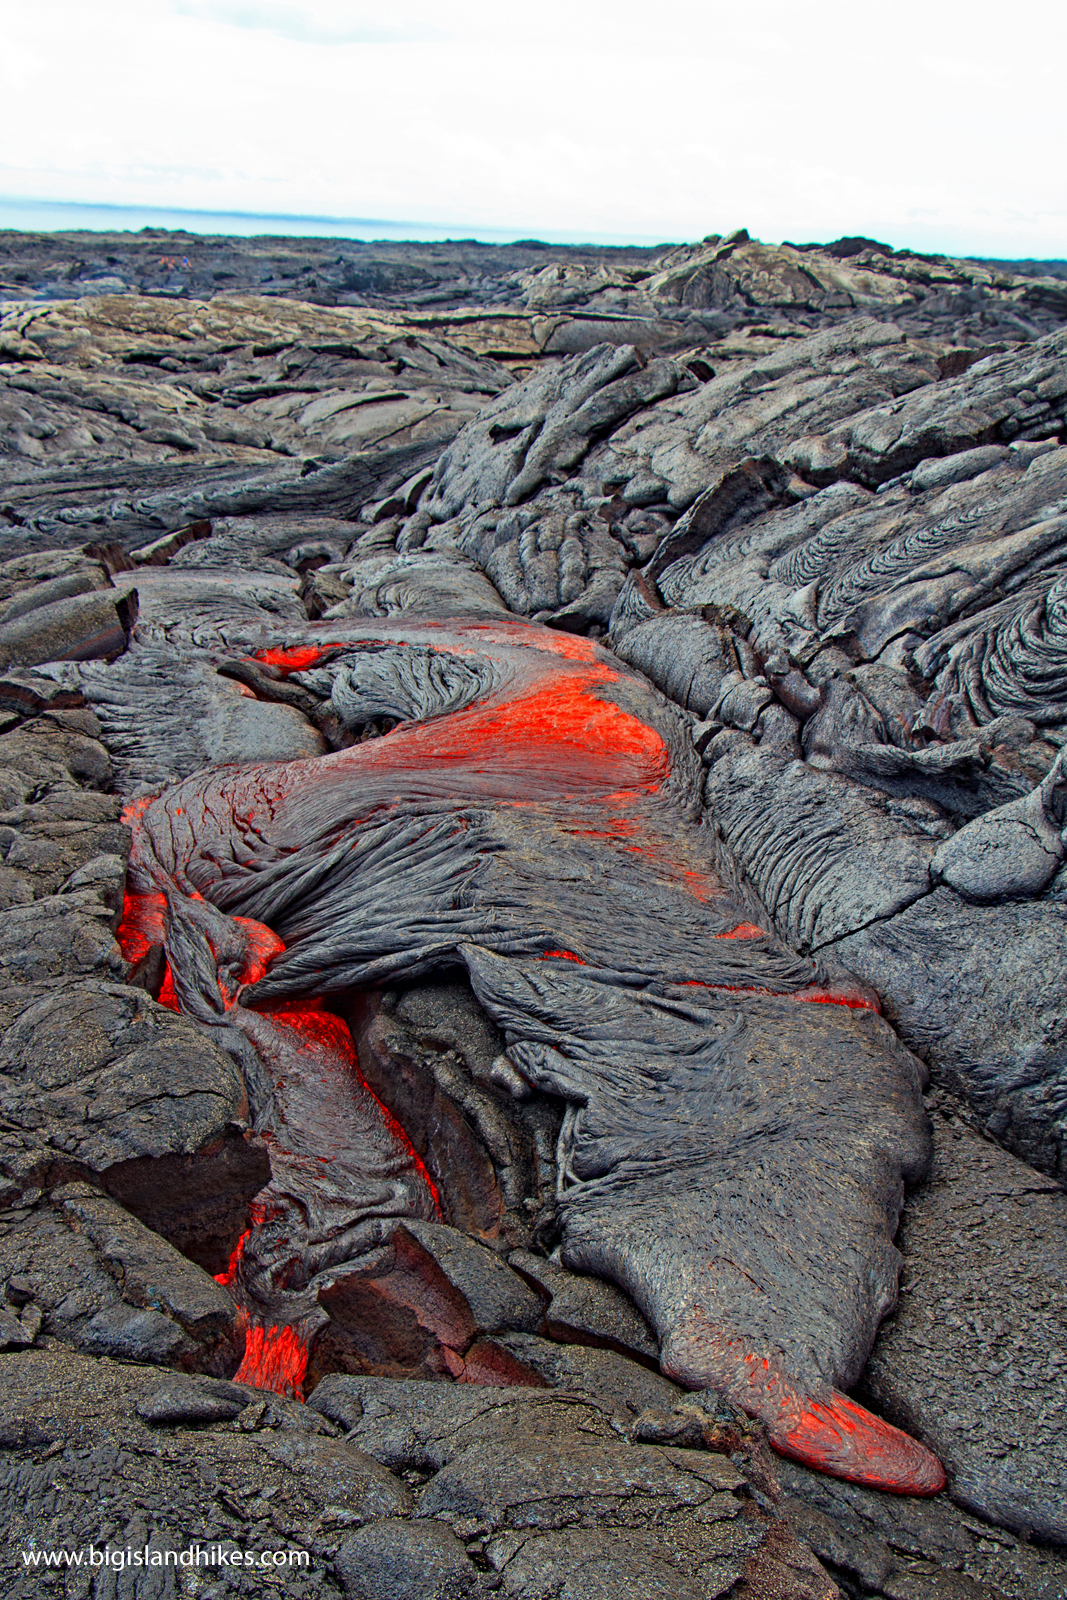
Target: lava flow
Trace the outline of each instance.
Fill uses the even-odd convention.
[[[403,1218],[441,1219],[440,1195],[409,1137],[362,1080],[349,1032],[324,999],[462,964],[524,1080],[570,1105],[559,1153],[563,1264],[619,1282],[661,1336],[664,1370],[689,1387],[714,1387],[764,1421],[779,1451],[860,1483],[912,1493],[934,1493],[944,1478],[929,1451],[845,1399],[896,1292],[899,1258],[892,1244],[904,1182],[920,1174],[929,1155],[918,1064],[898,1047],[870,992],[840,969],[792,950],[753,920],[760,908],[718,870],[713,835],[701,818],[702,767],[682,718],[646,682],[592,642],[524,624],[427,622],[331,622],[328,643],[310,630],[258,653],[261,664],[330,692],[357,722],[388,707],[401,721],[389,735],[309,760],[212,768],[129,811],[134,838],[123,940],[131,961],[163,946],[177,1006],[224,1036],[250,1076],[256,1127],[269,1147],[273,1175],[226,1281],[249,1318],[243,1377],[296,1390],[338,1273],[388,1242]]]
[[[233,1251],[227,1271],[216,1278],[237,1300],[246,1332],[244,1355],[236,1377],[266,1389],[300,1398],[308,1359],[308,1341],[320,1317],[302,1287],[318,1265],[383,1242],[400,1216],[441,1217],[440,1197],[428,1170],[403,1129],[362,1078],[349,1028],[316,998],[278,1003],[268,1012],[244,1018],[258,1054],[273,1074],[272,1125],[265,1132],[271,1159],[272,1179],[251,1204],[250,1225]],[[243,944],[243,963],[234,966],[231,945],[221,940],[210,946],[215,960],[218,1003],[228,1017],[237,1009],[236,989],[261,977],[269,960],[285,949],[272,930],[247,918],[219,919]],[[141,961],[151,945],[168,941],[167,897],[128,894],[117,936],[127,962]],[[181,1010],[168,963],[159,1000]]]

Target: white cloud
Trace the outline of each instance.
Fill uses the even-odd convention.
[[[1018,0],[1010,16],[974,0],[961,26],[959,8],[932,0],[898,0],[891,12],[839,0],[754,0],[743,12],[721,0],[618,0],[610,11],[588,0],[541,0],[535,9],[479,0],[96,0],[40,0],[8,11],[0,64],[0,194],[259,212],[386,218],[532,233],[687,238],[743,224],[765,239],[813,239],[863,232],[899,245],[990,253],[1067,255],[1067,202],[1059,169],[1067,142],[1067,100],[1060,81],[1066,14],[1059,0]]]

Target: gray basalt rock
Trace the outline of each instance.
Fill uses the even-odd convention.
[[[453,1457],[421,1495],[419,1509],[425,1516],[470,1517],[496,1528],[528,1526],[538,1501],[545,1507],[539,1526],[560,1526],[574,1520],[568,1504],[594,1493],[607,1500],[609,1523],[619,1516],[639,1523],[647,1521],[648,1501],[658,1501],[679,1508],[699,1507],[741,1486],[742,1477],[728,1460],[710,1455],[637,1446],[625,1455],[597,1443],[574,1444],[552,1453],[538,1440],[507,1457],[493,1456],[473,1444]]]
[[[0,941],[0,1015],[5,1026],[42,995],[50,982],[95,976],[120,980],[126,972],[113,936],[120,914],[129,835],[118,819],[120,804],[114,796],[99,791],[110,782],[111,765],[99,739],[100,725],[90,711],[68,708],[47,713],[0,737],[1,787],[4,807],[0,835],[0,896],[7,912]]]
[[[76,551],[55,550],[38,552],[0,562],[0,622],[7,622],[48,604],[111,587],[106,567]]]
[[[450,1445],[408,1481],[384,1464],[389,1444],[363,1425],[343,1440],[325,1415],[238,1384],[92,1358],[52,1346],[1,1356],[5,1396],[0,1406],[4,1531],[16,1547],[135,1548],[159,1568],[192,1543],[213,1554],[211,1583],[221,1594],[251,1594],[263,1588],[263,1551],[273,1579],[279,1570],[268,1553],[286,1550],[285,1591],[314,1600],[341,1592],[402,1600],[413,1593],[465,1600],[500,1590],[541,1600],[566,1583],[576,1595],[657,1593],[670,1581],[676,1593],[705,1596],[761,1574],[781,1600],[830,1600],[833,1589],[824,1571],[749,1488],[745,1474],[721,1453],[628,1445],[593,1402],[576,1400],[516,1403],[495,1389],[377,1383],[377,1390],[424,1392],[425,1405],[412,1396],[414,1417],[432,1417],[435,1397],[451,1402]],[[549,1494],[543,1515],[522,1526],[538,1462]],[[39,1573],[17,1570],[11,1592],[22,1600],[40,1592]],[[493,1519],[476,1521],[453,1507],[478,1497],[493,1508]],[[363,1417],[374,1399],[374,1383],[363,1380]]]
[[[402,1595],[417,1594],[427,1600],[468,1600],[487,1593],[481,1574],[473,1566],[461,1541],[443,1522],[389,1522],[362,1530],[345,1540],[334,1563],[345,1594],[359,1600],[397,1600]]]
[[[309,1396],[307,1409],[345,1429],[355,1445],[396,1470],[437,1471],[479,1441],[499,1449],[522,1437],[542,1439],[568,1435],[607,1444],[620,1438],[611,1421],[611,1412],[590,1395],[554,1396],[542,1388],[439,1384],[332,1373],[325,1376]]]
[[[193,1264],[108,1197],[87,1185],[74,1183],[55,1190],[51,1202],[40,1201],[8,1211],[2,1231],[3,1277],[25,1280],[41,1315],[44,1332],[91,1354],[231,1375],[240,1361],[244,1340],[232,1301],[208,1273]]]
[[[981,816],[943,844],[930,861],[931,880],[943,882],[965,896],[979,901],[1036,897],[1047,887],[1067,855],[1063,837],[1067,796],[1067,775],[1062,752],[1045,778],[1030,794]]]
[[[724,678],[737,667],[737,654],[727,629],[720,631],[699,616],[671,613],[643,620],[612,640],[619,657],[642,671],[673,701],[706,720],[718,700]]]
[[[545,367],[486,407],[441,457],[419,509],[420,523],[441,522],[465,510],[518,505],[536,492],[554,470],[569,471],[581,462],[594,438],[608,432],[626,417],[677,389],[681,373],[668,361],[643,368],[633,347],[598,345],[580,357]]]
[[[709,1421],[718,1387],[760,1414],[793,1453],[822,1406],[868,1441],[847,1469],[873,1481],[889,1429],[829,1387],[851,1387],[942,1451],[961,1510],[819,1481],[783,1466],[795,1519],[847,1594],[914,1600],[1059,1597],[1062,1561],[1019,1537],[1060,1538],[1057,1447],[1039,1413],[1060,1403],[1057,1260],[1067,1107],[1062,959],[1067,473],[1062,279],[893,251],[871,240],[770,248],[741,231],[664,253],[186,241],[189,268],[165,267],[158,242],[127,238],[90,263],[45,235],[4,255],[0,351],[0,632],[12,646],[0,691],[0,1004],[5,1196],[0,1336],[42,1383],[3,1437],[18,1449],[13,1504],[58,1505],[60,1543],[96,1534],[51,1485],[52,1362],[86,1397],[156,1385],[114,1433],[147,1474],[145,1517],[302,1544],[320,1564],[292,1592],[392,1592],[827,1596],[827,1578],[766,1510],[774,1489],[742,1425]],[[905,1196],[927,1160],[920,1063],[967,1104],[946,1142],[940,1100],[934,1185]],[[694,1472],[712,1436],[763,1501]],[[554,680],[532,686],[519,636],[543,620]],[[898,1277],[893,1232],[904,1202],[905,1297],[861,1372]],[[250,1326],[242,1377],[311,1397],[311,1409],[228,1379]],[[800,1407],[784,1425],[771,1392],[784,1372]],[[680,1400],[655,1359],[706,1396]],[[129,826],[139,837],[121,924]]]
[[[399,1469],[415,1467],[434,1474],[418,1497],[417,1516],[438,1517],[477,1541],[498,1571],[506,1554],[576,1520],[601,1528],[603,1566],[633,1564],[633,1584],[657,1580],[673,1563],[666,1547],[672,1538],[682,1541],[697,1563],[744,1561],[754,1548],[742,1532],[762,1543],[758,1517],[744,1514],[735,1495],[743,1476],[728,1458],[703,1451],[626,1445],[612,1421],[611,1408],[574,1395],[558,1398],[534,1391],[475,1390],[334,1376],[323,1380],[310,1401],[313,1409],[352,1429],[352,1443]],[[588,1554],[564,1538],[526,1550],[541,1563],[552,1549],[555,1574],[586,1566]],[[656,1529],[648,1545],[612,1530],[643,1525]],[[580,1509],[583,1498],[595,1495],[595,1520]],[[503,1531],[509,1527],[524,1534],[509,1540]],[[532,1501],[542,1501],[542,1514],[535,1516]],[[695,1522],[708,1531],[697,1535]]]
[[[570,1273],[557,1262],[540,1257],[529,1251],[516,1251],[509,1258],[510,1264],[550,1298],[544,1313],[546,1328],[553,1338],[583,1344],[605,1346],[650,1360],[658,1359],[658,1345],[648,1324],[627,1297],[613,1285],[598,1279]]]
[[[655,1371],[613,1350],[590,1347],[583,1343],[561,1343],[524,1333],[499,1335],[498,1342],[547,1383],[551,1388],[591,1395],[604,1407],[625,1418],[646,1411],[667,1411],[685,1392]]]
[[[885,1326],[864,1375],[864,1390],[891,1416],[918,1431],[934,1445],[950,1472],[951,1494],[966,1509],[1028,1538],[1067,1545],[1067,1452],[1057,1419],[1065,1378],[1064,1330],[1067,1326],[1067,1198],[1061,1189],[978,1136],[947,1097],[934,1106],[935,1160],[931,1185],[908,1203],[900,1238],[909,1264],[896,1315]]]
[[[413,1221],[405,1228],[433,1259],[453,1287],[462,1294],[470,1309],[476,1333],[491,1333],[506,1330],[532,1333],[541,1325],[542,1301],[500,1257],[457,1230],[443,1227],[438,1224]]]
[[[16,615],[0,619],[0,663],[4,668],[33,666],[47,661],[113,659],[125,650],[135,609],[135,597],[132,591],[109,593],[103,590],[66,598],[57,598]]]
[[[429,615],[436,614],[507,615],[507,606],[492,581],[473,561],[428,550],[418,550],[401,554],[387,552],[363,556],[344,567],[346,594],[323,613],[328,618],[348,616],[389,616],[407,611]]]
[[[45,897],[28,904],[16,904],[8,909],[0,933],[0,1002],[9,1008],[18,1006],[20,995],[26,985],[47,985],[92,976],[121,982],[126,970],[113,934],[114,913],[94,887]]]
[[[368,1084],[406,1129],[438,1188],[444,1211],[453,1226],[495,1243],[529,1243],[554,1215],[557,1178],[556,1150],[563,1113],[561,1107],[533,1096],[504,1053],[505,1040],[478,1003],[468,983],[452,980],[386,991],[380,1001],[364,996],[351,1018],[361,1069]]]
[[[963,376],[948,380],[933,389],[909,394],[891,404],[877,405],[852,417],[847,424],[796,441],[784,455],[791,466],[817,481],[824,476],[846,476],[874,485],[905,472],[931,456],[945,456],[1012,439],[1055,439],[1062,427],[1067,406],[1067,379],[1062,371],[1067,342],[1063,333],[1056,333],[1018,351],[986,357]]]
[[[904,1038],[933,1064],[938,1081],[967,1100],[984,1130],[1039,1170],[1064,1181],[1067,1130],[1067,1085],[1064,1072],[1065,1024],[1061,1009],[1062,973],[1057,954],[1064,938],[1065,909],[1062,899],[1021,900],[981,905],[968,902],[943,886],[898,913],[841,939],[834,948],[851,969],[873,981],[886,999],[886,1013]]]
[[[884,995],[888,1012],[913,1044],[988,1116],[995,1100],[1017,1151],[1056,1171],[1062,1072],[1061,1022],[1042,963],[1030,960],[1041,940],[1058,949],[1060,931],[1055,891],[1037,904],[1063,860],[1057,770],[1050,773],[1067,705],[1060,683],[1058,606],[1063,542],[1064,452],[1053,445],[978,452],[959,473],[923,472],[879,495],[839,482],[795,501],[758,462],[723,478],[677,523],[639,579],[633,574],[616,605],[612,631],[620,652],[643,664],[681,704],[691,703],[683,669],[658,664],[654,639],[677,637],[722,659],[710,626],[703,635],[693,610],[710,607],[737,643],[726,698],[693,708],[713,720],[696,734],[708,768],[706,799],[727,853],[740,863],[783,929],[819,949],[827,941]],[[961,998],[948,973],[969,970],[973,951],[1011,925],[1009,962]],[[979,942],[945,945],[949,904]],[[1000,1021],[1015,1010],[1023,1027],[1013,1041]],[[931,894],[939,882],[961,892],[962,902]],[[750,734],[716,734],[716,720]],[[760,714],[769,687],[779,705]],[[903,981],[911,941],[914,977]]]
[[[205,1384],[196,1382],[184,1375],[164,1382],[143,1396],[135,1405],[136,1414],[142,1420],[155,1426],[200,1425],[234,1420],[248,1404],[248,1394],[238,1386],[220,1383]]]
[[[820,244],[765,245],[740,228],[689,246],[657,247],[548,246],[535,240],[489,247],[469,240],[431,244],[303,238],[218,239],[191,235],[71,234],[4,234],[4,289],[10,306],[2,337],[5,362],[24,363],[108,350],[126,358],[137,376],[173,384],[185,372],[202,378],[219,340],[233,351],[258,338],[260,359],[268,360],[273,333],[281,372],[313,391],[339,368],[364,377],[382,362],[382,382],[439,384],[443,371],[481,383],[495,364],[473,353],[491,348],[504,358],[528,360],[539,351],[586,349],[593,328],[612,343],[647,341],[653,350],[702,341],[762,346],[864,311],[895,317],[949,345],[944,364],[963,371],[983,341],[1030,339],[1065,316],[1064,263],[959,260],[914,252],[857,236]]]
[[[90,462],[102,451],[131,465],[197,458],[207,466],[265,467],[286,457],[314,454],[330,462],[351,454],[406,451],[410,458],[432,456],[455,435],[486,395],[493,395],[510,382],[506,369],[417,332],[395,317],[292,306],[283,312],[277,302],[241,296],[162,311],[157,299],[105,295],[94,300],[88,317],[84,306],[59,306],[31,319],[41,323],[36,342],[4,328],[8,354],[1,388],[0,438],[15,457],[31,466]]]
[[[838,483],[789,503],[790,485],[756,461],[716,479],[667,537],[645,570],[663,601],[675,608],[732,607],[748,622],[739,628],[765,657],[782,650],[805,669],[821,647],[849,640],[859,661],[884,657],[899,639],[915,650],[925,678],[937,677],[947,658],[964,666],[963,638],[980,630],[987,617],[961,619],[993,601],[989,621],[1020,611],[1020,603],[996,599],[996,588],[1013,570],[1029,573],[1055,596],[1063,543],[1062,504],[1067,487],[1064,452],[1055,449],[1032,459],[1014,450],[1006,462],[965,482],[917,495],[900,485],[873,496],[854,484]],[[1015,704],[988,704],[979,678],[976,697],[960,715],[974,726],[1006,712],[1025,715],[1022,704],[1042,697],[1026,691],[1027,655],[1052,650],[1052,679],[1055,684],[1054,612],[1051,638],[1018,639],[1019,665],[1012,669],[1001,645],[1000,692],[991,662],[989,687],[998,699],[1022,671]],[[937,688],[959,694],[960,685],[948,686],[947,675]],[[1038,721],[1055,721],[1046,711]]]
[[[0,1045],[0,1072],[5,1122],[5,1169],[10,1181],[39,1183],[51,1168],[102,1174],[121,1162],[191,1154],[221,1139],[228,1126],[248,1115],[244,1083],[229,1056],[187,1020],[153,1003],[141,989],[84,980],[33,1001],[8,1028]]]
[[[929,1600],[1056,1600],[1063,1584],[1063,1550],[1023,1540],[953,1505],[945,1496],[931,1502],[877,1493],[815,1475],[790,1462],[777,1469],[782,1492],[780,1507],[791,1528],[811,1547],[846,1596],[894,1597],[920,1595]]]
[[[368,1457],[333,1438],[323,1437],[318,1450],[285,1402],[244,1389],[245,1409],[236,1419],[210,1422],[200,1417],[146,1420],[142,1413],[155,1411],[161,1383],[173,1384],[173,1376],[156,1368],[97,1361],[53,1347],[21,1354],[17,1368],[5,1357],[4,1436],[5,1532],[16,1545],[32,1549],[51,1543],[123,1553],[130,1547],[149,1552],[140,1581],[166,1566],[180,1570],[177,1554],[198,1545],[214,1586],[227,1595],[250,1594],[263,1585],[263,1572],[246,1570],[280,1548],[293,1553],[283,1570],[289,1593],[324,1598],[338,1591],[331,1561],[343,1538],[364,1523],[407,1515],[412,1501],[407,1486]],[[39,1573],[12,1575],[12,1593],[25,1600],[41,1591]],[[217,1385],[200,1379],[204,1400]]]
[[[638,477],[654,477],[665,485],[665,498],[677,509],[687,508],[714,479],[746,457],[782,453],[788,442],[880,405],[936,379],[936,367],[928,353],[908,343],[903,332],[891,324],[858,319],[844,326],[785,343],[782,349],[753,363],[747,370],[716,377],[693,392],[662,401],[631,419],[585,462],[585,473],[622,488]],[[848,452],[836,443],[806,463],[808,472],[841,476]]]
[[[728,850],[741,864],[774,918],[799,944],[816,950],[875,921],[882,921],[930,891],[929,862],[949,828],[930,802],[896,800],[793,758],[790,753],[747,737],[709,750],[712,758],[704,788],[708,806]]]
[[[120,805],[116,797],[80,788],[68,779],[49,784],[45,793],[32,771],[19,770],[20,752],[9,747],[11,764],[2,770],[6,804],[3,814],[7,837],[4,853],[4,894],[8,905],[25,905],[53,894],[95,889],[118,923],[130,835],[119,819]],[[5,747],[0,741],[0,759]]]
[[[541,490],[532,500],[513,508],[487,510],[447,521],[430,530],[424,548],[442,552],[451,561],[470,559],[490,577],[510,611],[581,633],[606,628],[633,555],[604,518],[602,499],[570,486]],[[401,541],[416,537],[417,517],[400,536]]]

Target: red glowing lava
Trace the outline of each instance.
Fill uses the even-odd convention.
[[[169,962],[165,966],[164,975],[158,998],[158,1003],[176,1013],[180,1013],[181,1009],[176,992],[172,973]]]
[[[282,1002],[262,1013],[277,1027],[297,1036],[302,1047],[310,1054],[341,1059],[360,1087],[377,1105],[383,1123],[398,1146],[424,1181],[432,1198],[437,1217],[444,1219],[439,1189],[405,1129],[367,1082],[361,1071],[350,1029],[342,1019],[326,1009],[322,1002],[314,999]]]
[[[598,665],[579,672],[557,672],[547,684],[542,681],[510,700],[478,704],[444,717],[404,725],[386,739],[357,746],[360,769],[385,769],[398,782],[406,772],[445,781],[457,790],[491,791],[497,803],[526,803],[539,798],[556,798],[609,787],[622,802],[657,792],[669,774],[669,752],[657,731],[593,690],[618,678],[611,669]],[[353,758],[347,751],[323,760],[348,766]]]
[[[115,936],[125,959],[131,966],[144,958],[153,943],[163,943],[166,899],[162,893],[135,894],[126,890],[123,913]]]
[[[276,668],[286,675],[295,672],[305,671],[319,664],[327,655],[340,648],[344,648],[343,644],[324,642],[320,644],[283,648],[269,648],[256,652],[251,659]]]
[[[808,1003],[837,1005],[853,1009],[869,1010],[881,1015],[880,1003],[875,993],[857,982],[854,987],[842,985],[833,989],[812,985],[797,991],[791,998]]]
[[[880,1003],[874,993],[857,983],[854,988],[842,986],[833,990],[815,985],[810,985],[792,992],[784,992],[763,986],[755,987],[740,985],[714,984],[699,980],[685,980],[677,986],[686,988],[697,987],[717,993],[726,993],[783,999],[812,1004],[829,1004],[881,1013]],[[765,936],[764,930],[759,930],[760,936]]]
[[[241,1235],[231,1255],[227,1270],[223,1273],[215,1274],[215,1281],[224,1287],[229,1287],[234,1281],[246,1243],[251,1235],[251,1228],[247,1228]]]
[[[261,922],[235,915],[233,922],[243,930],[248,941],[244,968],[240,977],[240,983],[252,985],[264,976],[271,961],[286,950],[285,944],[271,929]]]
[[[280,1395],[299,1399],[308,1364],[308,1347],[291,1325],[267,1327],[251,1326],[247,1330],[244,1356],[233,1381],[246,1383]]]
[[[921,1444],[841,1394],[834,1393],[828,1403],[809,1401],[796,1424],[789,1431],[776,1436],[772,1431],[771,1444],[782,1454],[816,1470],[889,1492],[923,1496],[937,1494],[945,1487],[946,1475],[938,1459]]]

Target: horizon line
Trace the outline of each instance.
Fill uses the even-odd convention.
[[[2,213],[9,210],[104,213],[118,218],[132,214],[162,218],[181,218],[223,222],[288,224],[302,229],[302,233],[280,233],[277,237],[334,238],[360,243],[432,243],[549,246],[629,249],[663,249],[702,242],[696,238],[670,238],[621,232],[582,234],[552,228],[540,234],[510,226],[464,223],[448,223],[311,213],[279,212],[107,201],[63,200],[0,194],[0,230],[20,233],[107,232],[103,227],[36,227],[26,224],[4,229]],[[1015,263],[1061,263],[1065,257],[1030,253],[1010,256],[906,244],[885,246],[894,252],[964,261]],[[158,232],[198,234],[202,237],[275,237],[269,232],[197,230],[160,225]],[[362,235],[333,232],[318,235],[306,231],[317,225],[331,230],[358,229]],[[150,223],[138,228],[117,228],[113,231],[131,234],[153,230]],[[775,246],[791,240],[753,240]],[[374,229],[386,230],[382,236],[367,234]],[[836,241],[819,241],[822,246]]]
[[[596,245],[604,239],[627,240],[635,248],[662,248],[691,241],[666,239],[651,235],[610,234],[582,236],[570,234],[561,238],[565,230],[550,230],[546,238],[507,226],[334,215],[169,205],[149,203],[46,199],[0,194],[0,210],[15,208],[129,213],[133,212],[160,216],[326,225],[334,227],[383,228],[393,231],[408,228],[442,235],[441,242],[480,242],[477,233],[491,234],[513,243],[567,243]],[[474,232],[454,234],[453,229],[474,229]]]

